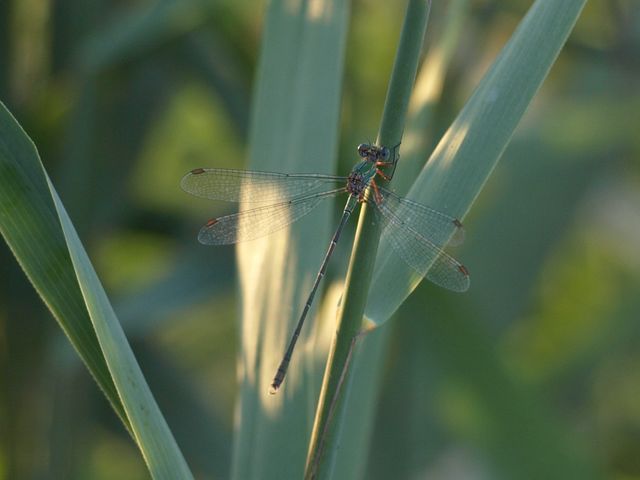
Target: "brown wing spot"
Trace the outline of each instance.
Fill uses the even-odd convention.
[[[197,168],[193,170],[192,169],[190,173],[194,175],[198,175],[203,173],[206,171],[202,168]]]
[[[460,228],[464,227],[463,226],[462,224],[458,219],[454,219],[452,223],[457,227]]]
[[[218,220],[217,218],[213,218],[209,220],[208,220],[206,224],[206,227],[210,227],[214,225],[218,222]]]
[[[468,277],[470,275],[468,270],[464,265],[460,264],[458,265],[458,269],[464,276]]]

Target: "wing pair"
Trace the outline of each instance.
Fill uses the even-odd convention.
[[[209,220],[201,229],[198,238],[201,243],[216,245],[232,244],[255,239],[284,228],[307,214],[324,199],[346,192],[347,177],[313,174],[289,174],[212,168],[193,170],[182,178],[181,187],[188,193],[204,198],[233,202],[254,203],[262,205],[233,214]],[[382,187],[378,187],[382,198],[372,202],[384,222],[383,239],[387,239],[399,256],[420,275],[445,288],[455,291],[466,291],[469,286],[469,273],[465,267],[441,249],[446,245],[459,244],[463,239],[464,233],[462,225],[457,219],[413,201],[405,199]]]

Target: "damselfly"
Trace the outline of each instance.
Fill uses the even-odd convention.
[[[222,245],[255,239],[284,228],[308,213],[323,200],[341,193],[349,194],[340,222],[334,234],[282,360],[272,382],[270,392],[275,393],[283,382],[298,338],[320,282],[346,222],[357,204],[366,202],[375,207],[383,223],[382,239],[386,238],[400,257],[420,275],[445,288],[461,292],[469,288],[469,272],[464,266],[442,250],[445,245],[460,243],[464,235],[461,222],[453,217],[399,196],[375,182],[375,177],[380,176],[388,180],[395,169],[397,158],[387,147],[361,143],[357,148],[361,160],[355,165],[347,177],[316,174],[290,174],[210,168],[198,168],[185,175],[180,183],[183,190],[198,197],[224,201],[254,203],[258,206],[233,214],[211,219],[200,230],[198,240],[203,244]]]

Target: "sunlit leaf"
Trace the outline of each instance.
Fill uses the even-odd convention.
[[[584,5],[585,0],[538,0],[532,7],[439,144],[409,192],[408,198],[463,219],[494,168],[531,100],[542,84],[572,29]],[[378,251],[377,264],[365,313],[367,320],[377,325],[386,321],[423,278],[401,261],[387,242],[383,242]]]
[[[232,474],[233,478],[300,478],[303,471],[320,380],[316,364],[325,360],[328,342],[315,338],[317,317],[313,308],[301,334],[287,378],[277,395],[269,395],[268,390],[309,291],[330,239],[329,200],[293,226],[259,240],[239,244],[238,251],[243,296],[241,334],[242,354],[240,372],[241,387]],[[336,162],[341,89],[348,16],[348,2],[331,0],[322,2],[271,1],[268,7],[253,104],[249,149],[249,168],[255,170],[298,173],[334,173]]]

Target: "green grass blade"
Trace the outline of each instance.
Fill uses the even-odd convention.
[[[170,479],[185,478],[193,478],[151,393],[107,297],[69,218],[53,186],[47,178],[50,190],[60,219],[83,296],[108,366],[128,417],[136,440],[153,477]]]
[[[318,341],[317,305],[311,311],[298,342],[286,380],[277,395],[269,395],[268,390],[331,238],[330,201],[287,229],[259,240],[238,244],[238,259],[243,296],[242,303],[240,391],[231,478],[300,478],[304,468],[307,446],[320,380],[318,365],[326,359],[327,342]],[[249,168],[270,171],[331,173],[335,172],[342,80],[349,8],[349,2],[334,0],[319,2],[292,2],[276,0],[269,3],[254,95],[249,144]]]
[[[103,389],[111,396],[115,385],[117,397],[110,398],[135,438],[153,477],[166,479],[193,478],[154,400],[110,304],[69,218],[56,192],[43,169],[35,147],[8,111],[2,106],[0,127],[0,182],[2,186],[1,221],[3,234],[27,274],[80,353],[87,351],[83,358]],[[64,316],[70,310],[70,318]]]
[[[77,276],[79,285],[106,361],[126,412],[135,438],[153,477],[170,479],[193,478],[179,449],[151,393],[109,301],[67,214],[53,186],[47,178],[49,186],[61,223]]]
[[[354,351],[356,339],[361,328],[363,315],[376,252],[380,227],[372,212],[364,203],[357,230],[351,260],[347,274],[343,299],[338,316],[338,327],[327,364],[308,455],[305,478],[333,478],[337,459],[347,403],[346,399],[349,381],[349,364]],[[416,75],[430,8],[430,0],[411,0],[408,5],[387,95],[377,143],[391,147],[397,145],[402,137],[409,101]]]
[[[452,0],[446,5],[446,12],[441,15],[440,23],[435,17],[437,11],[435,6],[432,15],[432,29],[436,29],[438,33],[434,42],[428,44],[428,52],[420,68],[410,101],[406,128],[402,143],[402,156],[399,167],[395,172],[392,185],[394,190],[404,195],[417,177],[424,165],[424,160],[435,140],[433,136],[433,119],[443,91],[446,73],[459,42],[461,33],[469,12],[469,0]],[[445,7],[444,3],[440,8]]]
[[[531,8],[512,37],[452,125],[443,137],[407,196],[412,199],[460,218],[464,217],[497,163],[522,115],[549,72],[585,4],[585,0],[538,0]],[[376,324],[385,322],[413,290],[422,279],[392,253],[392,246],[383,244],[379,250],[374,277],[365,315],[368,320]]]
[[[433,112],[440,99],[441,90],[448,67],[468,11],[468,0],[454,0],[446,6],[446,11],[438,15],[438,5],[432,7],[429,31],[437,29],[436,39],[428,47],[428,53],[420,68],[410,102],[407,123],[403,141],[402,168],[396,171],[393,181],[393,188],[402,192],[404,186],[415,179],[422,165],[427,147],[432,141],[426,133],[430,131]],[[355,353],[351,367],[353,379],[348,396],[341,443],[342,451],[348,451],[349,455],[342,455],[337,458],[334,472],[337,478],[364,478],[367,456],[374,431],[374,413],[379,402],[378,393],[383,375],[387,373],[384,364],[395,322],[391,322],[367,334]],[[397,478],[405,478],[400,473]]]
[[[5,240],[36,290],[54,316],[124,424],[130,429],[129,423],[105,362],[78,286],[75,273],[44,175],[35,147],[6,107],[0,102],[0,230]]]

